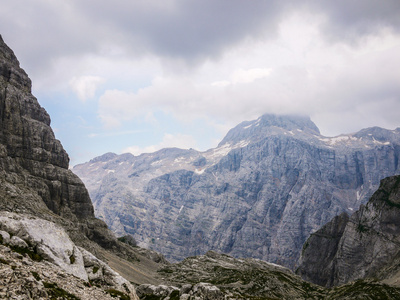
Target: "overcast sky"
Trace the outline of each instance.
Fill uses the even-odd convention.
[[[390,129],[400,128],[400,0],[338,0],[334,1],[232,0],[98,0],[94,1],[84,0],[14,0],[3,2],[0,7],[0,33],[5,41],[14,51],[33,82],[33,93],[51,116],[53,129],[71,158],[71,166],[107,152],[123,153],[129,151],[135,154],[154,151],[164,147],[192,148],[205,150],[216,146],[230,128],[243,121],[255,119],[265,113],[309,115],[326,137],[354,132],[366,127],[378,126]]]

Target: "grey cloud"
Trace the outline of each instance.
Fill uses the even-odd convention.
[[[343,40],[353,42],[364,35],[373,33],[382,26],[388,26],[396,30],[400,30],[400,1],[396,0],[377,1],[373,0],[320,1],[312,0],[305,2],[290,0],[273,0],[269,1],[259,0],[248,1],[238,0],[180,0],[168,1],[150,0],[146,1],[72,0],[62,2],[33,0],[28,2],[20,0],[3,2],[0,12],[0,26],[5,39],[17,53],[29,73],[46,72],[46,67],[54,60],[60,57],[93,53],[100,53],[103,46],[108,44],[122,46],[132,54],[137,55],[149,52],[162,57],[179,59],[189,64],[206,59],[218,58],[224,51],[246,39],[273,39],[277,34],[280,21],[293,11],[304,10],[324,14],[327,21],[323,28],[326,37],[335,40]]]
[[[195,1],[180,0],[173,2],[170,8],[159,7],[155,6],[151,10],[151,0],[148,8],[135,2],[124,2],[96,1],[96,8],[84,1],[76,1],[82,10],[96,22],[109,24],[116,34],[121,35],[130,46],[135,49],[138,42],[142,43],[143,51],[150,51],[162,56],[187,59],[201,58],[218,55],[225,49],[246,38],[258,37],[266,32],[271,35],[276,34],[277,22],[282,12],[282,5],[277,1],[252,1],[251,3],[237,0],[227,0],[217,1],[213,0]]]
[[[326,23],[324,25],[323,30],[326,35],[326,37],[334,41],[344,41],[352,43],[357,43],[360,37],[371,34],[376,34],[378,30],[383,27],[387,27],[397,32],[400,32],[400,1],[396,0],[387,0],[383,1],[369,0],[352,0],[324,1],[312,0],[308,2],[308,8],[323,14],[327,17]]]

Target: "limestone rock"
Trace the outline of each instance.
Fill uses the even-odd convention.
[[[16,251],[20,251],[21,248],[25,249],[23,253],[25,256],[18,254],[18,258],[22,260],[23,264],[29,266],[33,266],[32,260],[29,260],[30,256],[33,260],[40,261],[45,261],[52,264],[64,272],[70,274],[87,282],[89,281],[108,288],[117,290],[129,296],[132,300],[136,298],[135,288],[126,280],[113,270],[105,263],[86,250],[75,245],[62,227],[56,224],[30,215],[18,214],[7,212],[0,212],[0,227],[2,235],[6,237],[1,243]],[[37,256],[26,255],[24,253],[33,253]],[[13,235],[10,240],[7,236]]]
[[[8,232],[0,230],[0,243],[3,244],[8,244],[10,241],[10,234]]]
[[[17,236],[13,236],[9,241],[9,244],[12,246],[22,248],[27,248],[29,247],[27,243],[22,239]]]
[[[135,289],[130,282],[125,279],[116,272],[109,267],[106,263],[100,260],[92,254],[83,248],[79,248],[82,254],[83,258],[84,266],[88,275],[89,281],[96,283],[106,284],[126,293],[132,298],[130,299],[135,299],[136,295]]]
[[[379,188],[373,195],[368,203],[363,206],[349,218],[335,218],[310,237],[305,244],[298,273],[305,279],[326,286],[333,286],[364,278],[389,278],[399,272],[400,242],[400,176],[394,176],[382,180]]]

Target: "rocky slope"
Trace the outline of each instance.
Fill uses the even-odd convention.
[[[54,293],[64,293],[67,299],[92,299],[97,296],[101,299],[108,299],[117,294],[127,299],[137,299],[135,289],[130,282],[123,278],[106,264],[84,249],[75,245],[62,227],[51,222],[29,215],[6,212],[0,212],[0,266],[2,270],[1,298],[14,299],[21,299],[22,295],[26,298],[33,299],[43,298],[53,299]]]
[[[293,274],[289,269],[255,259],[238,259],[211,251],[208,251],[205,255],[187,258],[181,262],[167,266],[159,270],[159,274],[164,278],[166,284],[157,286],[145,284],[137,287],[137,293],[141,300],[160,299],[180,299],[184,300],[205,299],[213,300],[246,299],[270,300],[275,299],[363,299],[398,299],[400,295],[400,288],[387,285],[375,280],[361,280],[331,289],[324,288],[304,281],[299,277]]]
[[[164,261],[161,256],[151,252],[135,249],[118,241],[105,223],[94,216],[94,209],[85,186],[79,178],[68,169],[69,159],[60,142],[56,140],[50,125],[50,117],[31,93],[31,82],[19,63],[13,52],[4,42],[0,35],[0,216],[0,226],[7,234],[12,236],[10,241],[5,242],[7,247],[19,238],[20,245],[13,245],[31,252],[40,252],[43,259],[54,266],[87,281],[90,277],[85,270],[85,257],[105,269],[109,268],[93,254],[102,259],[116,254],[124,257],[125,261],[113,265],[116,270],[123,265],[129,274],[143,274],[134,267],[146,266],[147,273],[134,277],[137,283],[156,283],[152,275],[158,266],[155,260]],[[65,237],[64,241],[71,239],[68,243],[61,242],[55,244],[49,238],[53,229],[58,233]],[[2,279],[13,282],[18,273],[8,270],[6,266],[8,277]],[[118,289],[122,292],[127,293],[117,282],[108,284],[110,288]],[[34,232],[27,229],[34,228],[35,220],[43,225]],[[14,223],[23,216],[24,229]],[[132,285],[131,299],[137,299]],[[11,218],[2,217],[7,213],[16,214]],[[66,253],[77,261],[72,262]],[[74,252],[79,256],[71,256]],[[2,247],[5,252],[10,251]]]
[[[107,223],[117,235],[132,234],[141,246],[159,251],[172,261],[178,261],[187,256],[203,254],[212,249],[238,257],[253,257],[295,268],[303,244],[309,235],[335,216],[345,212],[349,214],[361,204],[366,202],[379,185],[379,181],[388,176],[400,173],[399,159],[400,151],[400,128],[393,131],[375,127],[362,130],[357,133],[330,138],[322,136],[315,124],[305,117],[265,115],[256,120],[242,123],[230,131],[217,148],[202,152],[192,150],[164,149],[154,153],[135,156],[128,154],[117,155],[109,153],[77,166],[72,169],[86,184],[94,204],[96,215]]]
[[[394,176],[382,180],[380,187],[373,195],[368,203],[349,217],[345,215],[337,217],[310,236],[304,246],[300,266],[297,272],[305,279],[324,286],[332,286],[342,284],[362,278],[381,278],[393,284],[399,284],[400,274],[400,176]]]

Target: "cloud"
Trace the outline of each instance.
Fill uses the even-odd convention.
[[[163,138],[163,139],[159,144],[155,145],[145,146],[147,147],[131,146],[126,148],[122,150],[122,153],[127,153],[127,152],[131,153],[135,155],[139,155],[142,153],[151,153],[159,150],[165,148],[170,148],[174,147],[182,149],[196,148],[197,145],[195,140],[191,135],[177,134],[175,135],[166,133]]]
[[[98,76],[83,76],[79,77],[73,77],[69,82],[72,89],[77,95],[80,100],[85,101],[94,97],[97,89],[99,85],[103,84],[105,81],[105,79]]]
[[[336,42],[356,43],[371,35],[378,35],[382,28],[388,28],[396,32],[400,32],[400,2],[396,0],[389,0],[378,2],[374,0],[347,0],[322,2],[315,0],[309,0],[301,3],[293,0],[256,0],[246,5],[240,0],[205,0],[200,2],[183,0],[159,1],[136,1],[120,0],[117,4],[108,0],[99,0],[95,2],[86,0],[55,1],[31,0],[28,5],[22,0],[3,2],[0,14],[0,26],[6,42],[14,49],[30,75],[36,78],[52,77],[64,60],[75,61],[78,66],[80,58],[92,55],[107,58],[117,55],[138,58],[150,55],[159,60],[164,67],[172,68],[182,64],[186,68],[197,68],[210,60],[219,60],[233,48],[250,41],[265,41],[274,42],[278,39],[281,25],[295,12],[304,14],[319,15],[325,22],[319,26],[323,31],[321,38]],[[83,74],[72,74],[77,77]],[[70,65],[73,69],[79,67]]]
[[[269,49],[264,44],[261,51],[251,43],[243,46],[243,49],[213,65],[209,63],[207,71],[186,75],[172,74],[154,79],[150,85],[135,92],[109,90],[99,99],[99,115],[107,126],[119,124],[150,112],[155,108],[171,114],[184,122],[204,117],[218,119],[233,125],[245,119],[253,119],[264,113],[301,114],[311,115],[328,134],[338,134],[346,128],[359,129],[363,126],[373,126],[374,117],[368,117],[362,107],[375,103],[385,103],[376,107],[376,114],[385,115],[391,120],[385,126],[398,123],[395,116],[386,113],[392,109],[400,109],[400,62],[396,58],[400,49],[400,37],[384,30],[379,37],[372,37],[365,39],[363,48],[353,48],[344,44],[330,45],[318,39],[320,33],[302,28],[311,28],[316,24],[300,25],[296,16],[281,29],[291,35],[307,32],[300,49],[298,44],[291,45],[284,35],[278,42],[279,46]],[[265,59],[265,48],[273,59]],[[341,120],[337,125],[328,120]],[[329,115],[335,116],[326,119],[319,117]],[[249,67],[257,63],[261,64],[259,67]],[[269,65],[262,65],[263,60]],[[372,115],[374,111],[368,110]],[[225,76],[221,77],[221,71]]]

